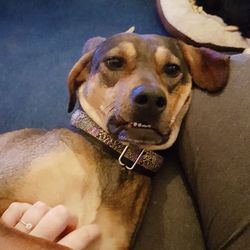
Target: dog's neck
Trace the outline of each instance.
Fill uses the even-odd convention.
[[[119,141],[114,139],[111,135],[106,132],[101,128],[82,110],[78,109],[73,114],[71,120],[71,125],[76,128],[90,135],[95,138],[99,141],[103,143],[118,155],[118,161],[121,166],[134,171],[148,176],[152,176],[161,166],[163,162],[163,157],[159,155],[152,151],[145,151],[134,145],[128,146],[125,145]]]

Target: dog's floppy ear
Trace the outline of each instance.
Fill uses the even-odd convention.
[[[80,86],[86,79],[90,69],[88,66],[92,58],[94,52],[97,46],[102,43],[105,39],[105,38],[100,37],[96,37],[88,40],[85,44],[82,51],[83,55],[82,56],[76,63],[71,70],[68,76],[68,87],[69,95],[68,112],[70,112],[74,109],[75,103],[76,105],[77,96],[76,94],[77,90]]]
[[[212,50],[207,48],[197,48],[186,44],[182,42],[179,42],[182,51],[185,59],[189,67],[190,72],[195,83],[197,85],[202,89],[212,92],[218,91],[219,90],[226,86],[228,80],[229,74],[229,65],[230,57],[221,53]]]

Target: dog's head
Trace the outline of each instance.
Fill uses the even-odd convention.
[[[101,38],[90,39],[85,46],[83,55],[74,66],[68,77],[70,98],[69,105],[69,112],[72,111],[78,98],[81,106],[90,117],[103,129],[118,139],[127,143],[134,144],[146,149],[165,149],[173,144],[178,134],[181,123],[190,103],[192,80],[201,88],[210,91],[217,91],[226,85],[229,72],[229,57],[208,49],[192,47],[174,39],[156,35],[144,35],[121,33],[107,39]]]

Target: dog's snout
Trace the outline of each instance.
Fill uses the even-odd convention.
[[[141,84],[143,85],[138,86],[132,90],[131,94],[132,104],[137,110],[142,111],[147,111],[155,113],[153,114],[158,114],[165,110],[167,102],[166,97],[163,91],[158,87],[147,85]]]

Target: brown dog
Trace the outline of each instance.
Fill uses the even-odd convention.
[[[75,65],[69,75],[69,90],[70,96],[69,111],[72,111],[78,98],[81,107],[89,116],[80,111],[74,114],[72,121],[76,127],[85,129],[84,136],[66,129],[57,129],[49,132],[33,129],[26,129],[0,135],[0,214],[14,201],[33,203],[39,199],[51,206],[63,203],[79,220],[78,226],[94,222],[100,225],[102,237],[92,244],[90,249],[113,250],[130,248],[143,215],[148,200],[150,189],[150,179],[147,175],[151,173],[160,161],[158,156],[149,151],[170,147],[176,139],[181,123],[190,103],[192,79],[200,88],[212,91],[219,90],[225,86],[229,72],[229,61],[228,57],[207,49],[198,49],[173,39],[155,35],[142,35],[122,33],[107,39],[99,38],[91,39],[85,47],[84,54]],[[23,234],[0,224],[0,240],[1,248],[8,249],[28,249],[64,249],[54,244]],[[120,157],[118,162],[108,148],[112,144],[124,147],[116,151],[120,153],[128,144],[132,157]],[[133,159],[133,152],[139,149],[144,149],[142,166],[138,167],[141,159],[131,172],[131,162],[124,158]],[[145,170],[146,176],[136,173]],[[95,131],[99,131],[103,137],[95,135]],[[98,140],[105,142],[100,144]]]

